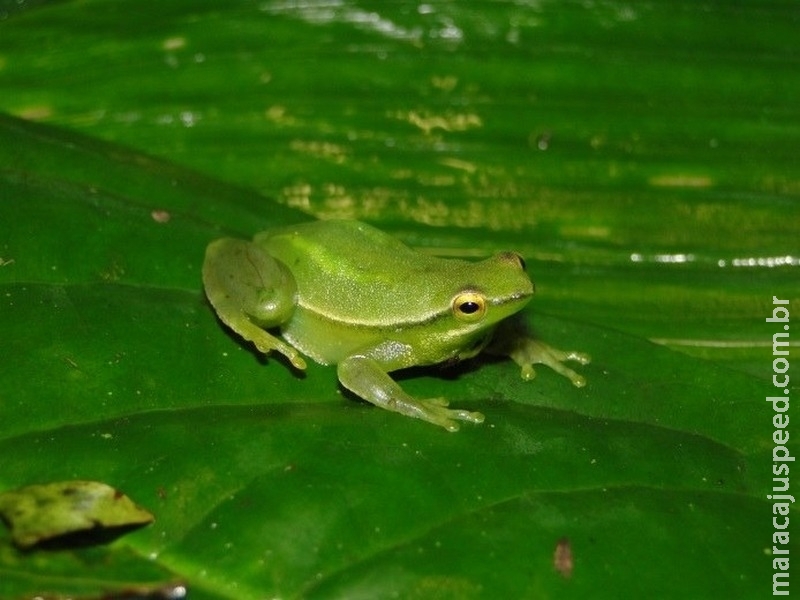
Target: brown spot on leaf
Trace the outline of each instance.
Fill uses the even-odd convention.
[[[553,563],[555,569],[560,575],[566,579],[568,579],[572,576],[574,565],[572,549],[570,540],[566,537],[563,537],[557,542],[554,554]]]

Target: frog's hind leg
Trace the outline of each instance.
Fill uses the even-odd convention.
[[[242,240],[223,238],[213,242],[208,246],[203,266],[203,281],[206,294],[221,321],[241,337],[253,343],[260,352],[265,353],[275,350],[287,357],[295,368],[305,369],[305,362],[294,348],[280,339],[266,332],[264,328],[277,327],[289,320],[294,310],[296,286],[293,276],[287,269],[256,244]]]

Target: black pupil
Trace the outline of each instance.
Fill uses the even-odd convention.
[[[477,302],[471,301],[461,303],[460,308],[461,312],[465,314],[474,314],[480,310],[480,306]]]

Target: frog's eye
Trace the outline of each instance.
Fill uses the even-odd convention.
[[[453,300],[452,305],[453,312],[457,319],[467,322],[475,322],[480,320],[486,314],[486,302],[485,298],[482,294],[472,291],[459,293]]]

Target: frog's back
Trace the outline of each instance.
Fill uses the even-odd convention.
[[[463,261],[441,259],[414,251],[397,239],[369,225],[356,221],[332,220],[311,222],[264,232],[255,236],[255,242],[268,250],[270,254],[285,264],[295,277],[298,288],[298,304],[312,310],[336,314],[366,325],[386,322],[386,314],[392,314],[398,322],[403,322],[405,313],[409,320],[419,321],[421,311],[426,312],[439,308],[437,298],[427,296],[434,293],[430,286],[420,286],[418,282],[424,282],[434,273],[457,268]]]
[[[365,223],[352,220],[319,220],[262,232],[255,237],[256,243],[265,247],[276,257],[304,257],[309,260],[308,267],[325,269],[336,264],[341,268],[364,266],[364,263],[376,265],[386,260],[388,256],[408,254],[408,261],[418,255],[397,239]]]

